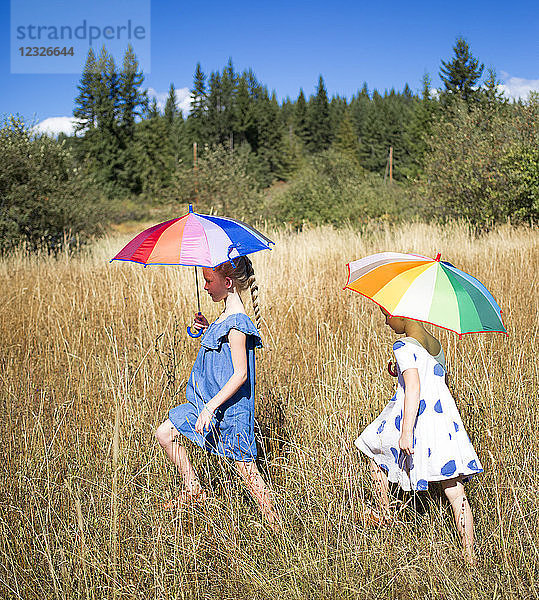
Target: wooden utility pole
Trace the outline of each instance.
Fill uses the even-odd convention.
[[[193,166],[195,181],[195,198],[198,203],[198,182],[197,161],[197,142],[193,142]]]
[[[390,183],[392,183],[392,179],[393,165],[392,166],[393,160],[393,148],[394,147],[390,146],[389,155],[389,179]]]

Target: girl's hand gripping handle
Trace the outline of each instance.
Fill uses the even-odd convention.
[[[203,313],[199,312],[195,314],[193,326],[194,329],[199,330],[195,333],[193,333],[191,327],[187,327],[187,331],[189,335],[193,338],[198,338],[203,334],[205,329],[209,326],[209,322],[207,320],[202,314]]]

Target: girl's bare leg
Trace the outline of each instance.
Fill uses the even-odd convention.
[[[455,519],[457,530],[462,540],[464,558],[471,564],[475,564],[474,541],[474,530],[473,517],[470,506],[465,493],[464,487],[460,477],[441,482],[442,488],[451,505]]]
[[[180,435],[169,419],[168,419],[157,428],[155,433],[157,440],[162,447],[173,464],[176,465],[182,476],[185,488],[189,494],[196,495],[200,493],[202,489],[196,473],[189,460],[186,449],[179,443]]]
[[[235,461],[236,467],[246,486],[250,493],[257,503],[263,515],[272,529],[277,532],[280,527],[280,518],[274,509],[270,493],[254,461],[248,462]]]
[[[370,473],[373,480],[373,485],[376,499],[378,503],[382,519],[387,520],[391,520],[391,515],[389,505],[390,504],[389,497],[389,490],[388,479],[385,471],[380,468],[374,460],[370,459],[369,466]]]

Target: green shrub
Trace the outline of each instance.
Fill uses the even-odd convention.
[[[220,146],[206,148],[202,156],[198,161],[196,171],[189,165],[179,165],[174,175],[172,193],[179,202],[194,204],[196,211],[204,213],[212,211],[223,216],[233,216],[237,218],[252,218],[260,215],[262,203],[262,196],[256,179],[252,173],[252,161],[256,158],[246,145],[232,151]]]
[[[447,113],[433,126],[425,161],[425,176],[421,185],[421,191],[431,215],[445,219],[462,217],[481,227],[510,219],[514,222],[525,221],[537,221],[539,214],[538,206],[539,184],[538,164],[539,152],[539,95],[533,93],[526,102],[488,106],[481,105],[469,107],[462,102],[455,102],[452,110]]]
[[[0,225],[0,250],[5,251],[24,241],[30,250],[44,248],[53,251],[65,246],[83,242],[89,237],[100,233],[106,220],[104,205],[100,200],[92,180],[84,174],[83,169],[75,166],[71,151],[64,142],[59,142],[45,135],[36,135],[20,118],[9,116],[0,127]]]
[[[305,166],[299,170],[284,190],[275,194],[266,208],[266,217],[290,223],[297,227],[304,223],[340,225],[344,223],[363,224],[373,219],[380,219],[388,221],[397,221],[403,218],[410,218],[414,213],[409,190],[401,183],[385,181],[378,175],[363,171],[352,158],[333,150],[329,150],[310,158]]]

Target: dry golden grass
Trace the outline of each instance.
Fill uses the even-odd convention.
[[[215,491],[209,506],[171,515],[160,506],[181,484],[152,435],[170,407],[180,402],[198,344],[184,333],[195,306],[193,269],[106,262],[129,238],[119,232],[77,257],[11,257],[0,262],[0,301],[2,437],[0,460],[0,598],[263,599],[394,598],[536,598],[539,591],[539,442],[537,312],[538,239],[536,230],[503,228],[475,240],[463,226],[409,225],[360,233],[328,228],[275,233],[276,249],[253,256],[261,291],[266,348],[257,357],[257,408],[265,449],[260,461],[284,518],[284,530],[271,535],[228,464],[189,447],[204,483]],[[477,569],[464,565],[449,509],[435,492],[405,514],[404,526],[379,530],[363,527],[359,504],[370,495],[365,463],[351,442],[393,394],[394,380],[386,372],[393,339],[374,304],[342,288],[346,278],[345,262],[382,249],[417,252],[445,258],[483,280],[502,306],[510,338],[499,334],[459,337],[442,331],[452,384],[461,414],[486,471],[467,486],[476,521],[479,562]],[[203,311],[212,319],[219,309],[204,296]]]

